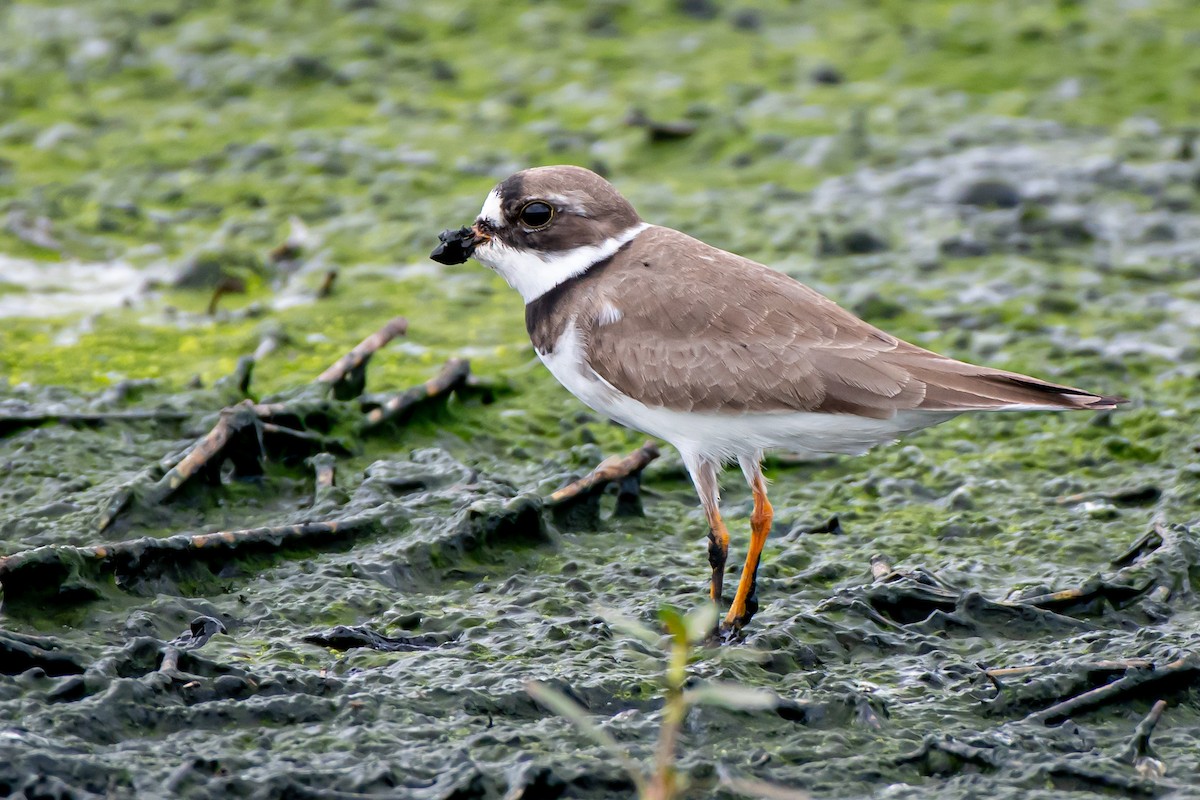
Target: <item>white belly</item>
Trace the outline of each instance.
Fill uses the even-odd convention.
[[[957,415],[943,412],[901,411],[894,418],[883,420],[850,415],[801,412],[740,413],[681,412],[659,407],[650,407],[621,393],[586,364],[577,327],[569,324],[550,355],[539,353],[539,357],[559,382],[590,408],[624,425],[668,441],[682,452],[724,461],[742,456],[751,457],[762,450],[781,449],[804,454],[861,453],[877,445],[893,441],[903,435],[944,421]]]

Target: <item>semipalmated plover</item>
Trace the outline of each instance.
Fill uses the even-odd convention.
[[[452,265],[473,256],[502,276],[525,300],[526,325],[537,354],[558,381],[586,405],[620,423],[668,441],[679,450],[708,519],[712,599],[720,604],[729,536],[719,512],[718,471],[736,458],[754,495],[750,546],[739,584],[722,627],[738,630],[757,611],[756,572],[773,517],[760,464],[765,450],[776,448],[805,454],[858,453],[970,411],[1112,409],[1122,400],[942,356],[894,337],[861,320],[804,284],[758,263],[708,245],[675,230],[646,223],[610,183],[589,170],[573,166],[551,166],[520,171],[491,190],[473,227],[445,232],[431,258]]]

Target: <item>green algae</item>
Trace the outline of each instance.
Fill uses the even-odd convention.
[[[173,276],[196,254],[243,251],[264,262],[297,215],[316,234],[294,277],[270,271],[206,316],[209,292],[158,285],[132,308],[98,308],[91,318],[4,319],[0,327],[0,369],[10,398],[53,402],[52,386],[85,396],[148,377],[157,383],[126,403],[183,402],[212,411],[235,398],[214,385],[268,337],[280,343],[256,364],[251,392],[262,398],[300,386],[394,314],[408,315],[411,329],[371,361],[368,391],[395,391],[429,378],[448,357],[469,356],[475,374],[504,379],[514,390],[493,403],[457,398],[363,444],[363,451],[339,462],[339,483],[353,489],[370,463],[432,445],[518,488],[549,490],[643,438],[595,418],[552,381],[537,362],[523,330],[520,298],[476,264],[437,270],[423,260],[440,229],[469,222],[493,182],[530,163],[571,162],[605,168],[647,217],[781,267],[894,333],[946,353],[1134,398],[1134,406],[1109,417],[1000,415],[957,419],[904,446],[812,465],[770,461],[778,523],[761,574],[764,606],[744,647],[752,659],[706,652],[695,671],[839,708],[843,694],[865,691],[891,713],[881,733],[836,710],[811,727],[769,716],[703,710],[688,722],[692,747],[681,762],[706,792],[718,761],[834,796],[866,796],[892,783],[901,796],[967,797],[981,790],[964,775],[925,774],[894,762],[932,730],[968,735],[997,726],[965,691],[956,670],[1107,650],[1122,656],[1159,646],[1190,647],[1191,608],[1129,636],[944,637],[930,656],[841,610],[805,620],[831,593],[860,586],[874,551],[999,598],[1016,586],[1070,587],[1089,579],[1154,517],[1196,519],[1194,325],[1156,294],[1199,300],[1187,262],[1152,250],[1128,264],[1074,227],[1053,228],[1055,201],[1025,204],[1011,223],[1030,243],[968,257],[919,251],[906,207],[888,208],[878,223],[890,246],[879,255],[824,255],[821,240],[873,225],[852,194],[819,214],[803,192],[861,168],[885,173],[981,143],[1015,147],[1061,141],[1079,163],[1098,152],[1129,164],[1182,163],[1183,128],[1196,119],[1200,14],[1193,3],[769,3],[699,21],[670,3],[182,4],[103,0],[85,5],[25,3],[0,6],[0,209],[48,219],[60,251],[0,226],[0,253],[40,261],[117,258]],[[646,520],[605,519],[597,532],[565,534],[549,545],[464,554],[432,547],[422,579],[389,575],[407,537],[436,541],[455,504],[437,500],[408,528],[346,552],[245,559],[227,575],[182,580],[152,599],[101,586],[99,603],[5,611],[4,626],[52,632],[89,649],[119,646],[146,613],[164,641],[213,608],[240,623],[202,651],[212,660],[301,682],[325,668],[349,687],[326,706],[287,698],[255,717],[230,699],[210,698],[193,713],[175,693],[137,697],[170,735],[133,722],[121,725],[140,766],[110,773],[117,794],[161,783],[198,749],[236,773],[274,764],[262,786],[224,785],[230,794],[283,791],[281,773],[314,761],[313,785],[373,790],[402,784],[399,770],[455,775],[458,752],[506,771],[521,754],[598,776],[610,760],[529,704],[522,687],[527,679],[562,680],[644,758],[659,721],[653,658],[594,618],[597,603],[647,618],[663,602],[689,608],[704,595],[703,519],[674,454],[647,470]],[[4,552],[35,541],[89,542],[94,511],[121,481],[190,441],[189,429],[121,424],[95,430],[38,429],[1,440]],[[266,486],[226,486],[139,532],[154,535],[275,522],[307,501],[306,475],[271,464]],[[301,633],[337,624],[455,633],[463,645],[423,654],[330,653],[300,642]],[[109,740],[94,729],[100,700],[30,714],[30,725],[105,758]],[[1186,698],[1168,713],[1164,757],[1183,778],[1195,773],[1196,706]],[[1092,209],[1152,216],[1164,198],[1097,179]],[[623,123],[632,110],[695,124],[696,134],[667,144]],[[1127,736],[1134,722],[1124,710],[1083,721],[1105,749]],[[1156,485],[1162,498],[1132,505],[1062,501],[1074,495],[1114,494],[1132,485]],[[724,503],[738,544],[749,521],[749,493],[730,477]],[[986,132],[994,116],[1058,121],[1064,127]],[[1044,789],[1006,772],[985,790],[1008,797]],[[837,513],[843,536],[786,534]],[[223,797],[218,778],[193,777],[179,793]],[[331,297],[309,300],[327,267],[340,271]],[[840,72],[840,84],[810,79],[825,64]],[[1170,190],[1195,207],[1195,191],[1179,180]],[[599,779],[575,794],[612,797]],[[79,507],[55,518],[60,497]]]

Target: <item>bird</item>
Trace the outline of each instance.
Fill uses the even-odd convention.
[[[582,166],[561,165],[530,168],[514,174],[491,189],[473,225],[443,232],[431,258],[447,265],[473,258],[499,275],[524,298],[526,328],[539,359],[565,388],[586,405],[614,421],[668,442],[677,450],[695,488],[708,524],[709,597],[721,607],[730,537],[721,515],[718,479],[723,467],[736,461],[753,495],[749,547],[738,585],[718,632],[727,640],[739,634],[758,610],[757,571],[774,516],[761,464],[766,451],[782,450],[804,455],[857,454],[970,411],[1111,410],[1125,400],[943,356],[883,332],[796,279],[754,261],[707,244],[672,228],[647,223],[609,181]]]

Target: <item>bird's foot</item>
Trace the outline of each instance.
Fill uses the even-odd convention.
[[[734,621],[724,620],[717,628],[714,632],[711,638],[713,644],[718,645],[728,645],[739,644],[744,641],[743,624],[739,619]]]

